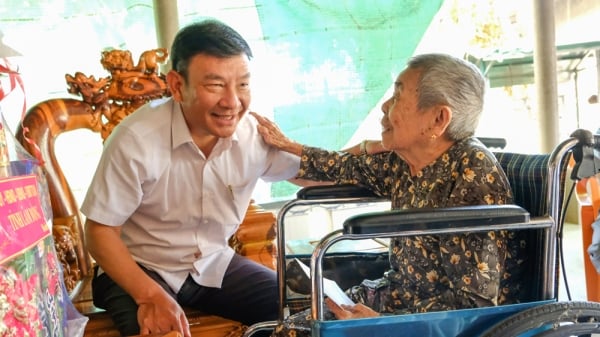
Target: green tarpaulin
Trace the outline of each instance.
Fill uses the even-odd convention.
[[[272,52],[291,59],[290,66],[295,68],[290,78],[280,79],[291,83],[293,92],[285,91],[290,97],[280,97],[275,101],[283,103],[274,107],[274,119],[289,137],[303,143],[337,150],[345,145],[367,115],[381,99],[416,48],[433,18],[442,5],[442,0],[310,1],[279,1],[257,0],[256,4],[265,45]],[[287,196],[295,187],[274,183],[272,196]]]
[[[295,95],[281,105],[275,107],[275,120],[292,138],[305,143],[336,149],[345,144],[368,113],[382,97],[415,49],[441,5],[441,0],[420,1],[416,0],[334,1],[279,1],[257,0],[256,4],[264,39],[267,47],[295,60],[295,77],[283,79],[292,83]]]

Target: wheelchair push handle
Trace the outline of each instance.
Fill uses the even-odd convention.
[[[588,130],[578,129],[571,134],[571,137],[576,139],[579,143],[572,148],[573,159],[575,163],[572,170],[571,177],[572,180],[579,180],[591,177],[599,173],[600,173],[600,134],[593,134]]]

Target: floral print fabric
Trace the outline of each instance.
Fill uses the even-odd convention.
[[[61,290],[61,275],[57,258],[54,252],[53,239],[49,236],[13,259],[0,264],[0,336],[49,336],[53,337],[66,336],[64,314],[64,302],[69,300]]]
[[[505,263],[514,247],[507,247],[508,238],[513,234],[506,231],[492,231],[485,233],[473,233],[446,235],[427,235],[393,238],[390,242],[390,269],[379,280],[366,280],[348,290],[354,301],[364,303],[382,314],[426,312],[497,305],[512,300],[505,296],[509,289],[503,289],[502,279],[510,277],[506,274]],[[407,164],[394,152],[357,156],[341,152],[331,152],[305,146],[302,156],[298,178],[316,180],[333,180],[339,184],[348,183],[364,185],[383,197],[390,198],[393,209],[427,208],[512,203],[512,195],[507,178],[492,153],[475,138],[469,138],[457,143],[435,161],[413,176]],[[309,323],[310,313],[301,312],[290,317],[276,329],[276,336],[291,336],[310,335]]]

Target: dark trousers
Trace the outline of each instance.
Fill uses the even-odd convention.
[[[238,321],[246,325],[250,325],[262,321],[276,320],[278,315],[278,293],[276,273],[270,269],[251,260],[235,254],[227,269],[221,288],[215,288],[200,286],[189,275],[177,295],[173,292],[158,274],[142,267],[146,273],[163,287],[180,305],[197,309],[207,313]],[[111,315],[112,319],[122,336],[127,336],[139,334],[140,330],[137,319],[137,303],[105,273],[93,278],[92,287],[94,305],[105,310]]]

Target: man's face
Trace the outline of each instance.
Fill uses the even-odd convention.
[[[225,58],[221,58],[203,54],[199,54],[193,57],[190,61],[187,74],[187,81],[178,73],[170,74],[173,78],[170,85],[174,99],[180,103],[187,124],[194,139],[201,142],[231,136],[234,132],[240,120],[247,111],[251,100],[250,85],[250,74],[248,58],[244,55]]]

